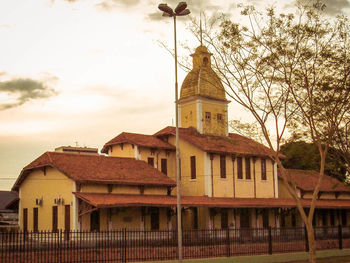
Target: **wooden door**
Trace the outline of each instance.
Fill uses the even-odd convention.
[[[52,230],[53,232],[57,232],[58,230],[58,208],[57,206],[53,206],[52,209]]]
[[[70,231],[70,205],[65,205],[65,231]]]
[[[33,231],[36,232],[38,231],[38,208],[36,207],[34,208],[33,209]]]
[[[151,230],[159,230],[159,208],[155,207],[154,206],[151,210],[150,217],[151,215]]]
[[[221,229],[227,229],[228,227],[228,212],[225,208],[225,210],[222,210],[221,213]]]
[[[243,228],[249,228],[250,226],[250,220],[251,222],[250,215],[250,211],[247,209],[241,209],[240,212],[240,227]]]
[[[90,230],[93,231],[100,231],[100,219],[99,210],[95,210],[97,211],[93,211],[90,216]]]
[[[23,210],[23,231],[26,232],[28,231],[28,210],[29,209],[25,208]]]

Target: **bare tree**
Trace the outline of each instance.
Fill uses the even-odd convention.
[[[350,84],[348,80],[350,64],[346,57],[350,47],[346,39],[348,21],[346,17],[329,17],[324,13],[325,5],[318,1],[310,5],[297,4],[293,13],[289,14],[276,14],[275,8],[268,8],[265,13],[260,13],[251,6],[243,6],[241,14],[247,21],[246,25],[239,25],[224,17],[217,17],[207,20],[204,29],[200,30],[198,23],[194,23],[191,29],[198,38],[202,37],[205,44],[213,54],[213,67],[220,77],[226,87],[227,93],[234,101],[242,106],[252,114],[259,126],[268,147],[275,152],[273,158],[279,167],[285,187],[296,203],[297,208],[308,232],[309,250],[309,262],[316,262],[316,248],[312,221],[314,214],[316,201],[324,175],[325,159],[329,148],[346,121],[344,118],[349,115]],[[317,145],[321,158],[319,170],[319,179],[313,193],[309,210],[304,208],[298,195],[297,188],[286,169],[282,165],[280,157],[280,148],[288,129],[291,133],[296,131],[310,141]],[[347,136],[344,141],[349,142]],[[342,131],[349,132],[348,128]]]

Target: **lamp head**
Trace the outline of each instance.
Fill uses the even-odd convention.
[[[175,9],[175,11],[176,15],[180,15],[181,13],[182,12],[186,9],[187,5],[187,3],[185,2],[180,2]]]
[[[174,15],[174,13],[172,9],[166,4],[159,4],[158,7],[160,10],[164,12],[163,16],[170,16],[170,17]]]
[[[189,14],[190,14],[190,10],[188,9],[186,9],[182,11],[178,14],[175,15],[179,16],[185,16]]]

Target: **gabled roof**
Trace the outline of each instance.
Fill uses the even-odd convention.
[[[108,153],[108,148],[109,146],[123,143],[128,143],[140,146],[154,148],[171,150],[175,150],[174,146],[168,143],[163,141],[156,137],[152,135],[146,135],[142,134],[132,133],[123,132],[105,144],[101,151],[103,153]]]
[[[318,181],[319,177],[319,172],[312,170],[286,169],[293,182],[295,182],[296,186],[302,190],[307,191],[313,191]],[[343,182],[340,181],[335,178],[325,175],[325,176],[321,184],[320,191],[323,192],[350,192],[350,186],[346,186]],[[278,170],[278,174],[279,178],[283,179],[280,170]]]
[[[66,153],[52,152],[46,152],[23,169],[13,188],[17,190],[23,181],[33,169],[49,166],[55,168],[76,182],[87,183],[119,184],[130,185],[146,185],[169,186],[173,186],[177,185],[174,181],[145,162],[131,158],[111,157],[100,155],[83,155]]]
[[[285,208],[296,207],[296,204],[294,200],[289,198],[236,198],[218,197],[196,196],[181,196],[181,204],[184,206],[197,206],[202,207],[225,208]],[[176,206],[176,196],[158,195],[138,195],[95,193],[89,193],[75,192],[74,194],[80,199],[89,204],[97,208],[131,206],[168,206],[166,207]],[[321,208],[350,208],[350,200],[328,200],[322,199],[316,201],[316,207]],[[310,199],[300,199],[304,207],[310,207],[311,201]]]
[[[18,195],[18,193],[13,191],[0,191],[0,210],[7,209],[15,202],[19,200]]]
[[[179,134],[180,138],[186,141],[204,151],[208,152],[237,154],[257,156],[273,156],[275,153],[265,146],[253,140],[243,136],[236,134],[230,133],[228,137],[224,136],[209,135],[201,134],[193,127],[187,128],[179,128]],[[167,135],[175,135],[175,127],[168,126],[154,134],[154,135],[159,137]]]

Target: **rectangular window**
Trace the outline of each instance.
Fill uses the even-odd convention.
[[[205,112],[205,120],[210,122],[211,120],[211,113],[209,112]]]
[[[29,209],[25,208],[23,210],[23,231],[26,232],[28,231],[28,210]]]
[[[225,209],[221,211],[221,229],[227,229],[228,227],[228,211]]]
[[[191,156],[190,158],[191,164],[191,179],[196,179],[196,158],[195,156]]]
[[[52,230],[53,232],[57,232],[58,230],[58,208],[57,206],[53,206],[52,209]]]
[[[161,172],[166,175],[167,175],[167,159],[163,159],[165,158],[161,159]]]
[[[148,157],[148,164],[152,166],[153,168],[154,166],[154,158],[152,157]]]
[[[220,177],[222,178],[226,178],[226,156],[224,155],[220,155]]]
[[[34,208],[33,209],[33,230],[34,232],[38,232],[38,208],[36,207]]]
[[[266,174],[266,159],[263,159],[262,157],[261,162],[261,180],[265,180],[267,179]]]
[[[239,179],[243,179],[243,175],[242,164],[242,157],[237,157],[237,178]]]
[[[222,114],[217,114],[217,120],[218,122],[222,122],[223,121],[223,117]]]
[[[250,159],[251,158],[247,157],[245,159],[245,167],[246,179],[251,179],[251,172]]]

